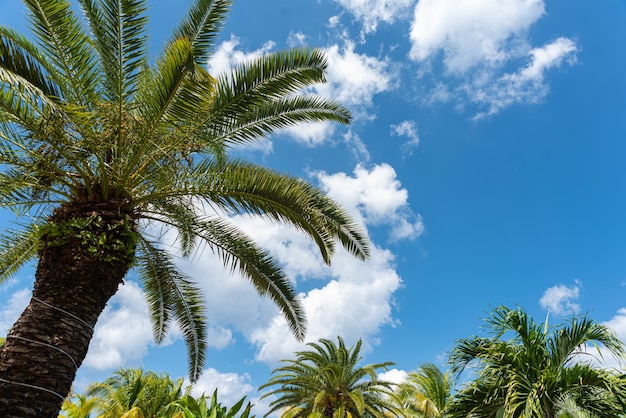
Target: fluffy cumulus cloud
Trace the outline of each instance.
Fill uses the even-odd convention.
[[[331,273],[335,278],[322,287],[313,289],[301,295],[308,322],[307,341],[313,341],[323,338],[333,339],[340,334],[349,345],[362,338],[367,348],[376,343],[375,335],[383,325],[395,325],[392,314],[393,304],[393,293],[401,286],[401,280],[393,268],[393,256],[390,252],[376,248],[368,262],[360,262],[342,251],[334,257]],[[283,316],[276,315],[267,327],[257,329],[250,337],[258,348],[257,359],[274,365],[281,359],[290,357],[294,351],[303,350],[303,344],[298,342],[292,337]]]
[[[328,195],[338,201],[352,213],[361,217],[363,223],[374,226],[384,225],[390,227],[390,240],[395,241],[405,239],[414,239],[420,236],[424,230],[424,226],[421,216],[413,214],[409,207],[408,192],[397,179],[395,170],[388,164],[375,165],[370,171],[362,165],[356,167],[352,176],[345,173],[339,173],[331,175],[321,172],[317,176],[322,188]]]
[[[580,296],[581,282],[577,281],[574,286],[567,286],[562,284],[556,285],[547,289],[542,296],[539,302],[541,307],[558,316],[569,315],[577,313],[580,311],[580,306],[577,302]]]
[[[307,341],[343,336],[350,344],[363,337],[366,349],[377,343],[376,336],[382,326],[395,326],[396,321],[393,316],[394,294],[403,284],[395,269],[394,256],[389,250],[373,244],[371,259],[366,262],[359,261],[340,248],[335,255],[331,267],[324,264],[314,243],[299,231],[289,227],[248,216],[235,216],[230,219],[279,261],[290,278],[308,289],[300,295],[308,320]],[[206,295],[209,321],[216,326],[231,329],[240,333],[256,348],[256,360],[274,364],[278,360],[286,357],[302,347],[292,336],[286,323],[271,301],[259,297],[253,287],[238,275],[225,271],[220,261],[208,251],[189,262],[183,261],[179,265],[199,283]],[[415,239],[423,230],[422,219],[410,210],[407,192],[396,178],[395,172],[389,165],[377,165],[368,169],[358,166],[352,175],[344,173],[314,173],[322,189],[337,201],[366,227],[382,226],[392,230],[390,239]]]
[[[123,366],[137,365],[147,353],[149,345],[152,341],[152,329],[148,312],[148,308],[142,291],[137,284],[128,280],[118,291],[110,301],[97,322],[94,334],[84,365],[96,369],[108,369]]]
[[[127,280],[109,302],[99,319],[96,325],[94,334],[84,365],[92,369],[101,370],[111,369],[119,367],[136,367],[148,352],[150,347],[155,345],[152,332],[152,327],[147,304],[143,291],[136,282]],[[211,326],[208,330],[208,338],[209,346],[213,348],[223,348],[233,341],[232,332],[226,328]],[[169,344],[182,336],[175,323],[171,325],[170,331],[163,344]]]
[[[213,368],[209,368],[204,370],[200,378],[192,386],[191,394],[196,397],[205,396],[210,397],[217,388],[218,392],[218,400],[223,405],[233,405],[237,402],[245,395],[248,399],[256,389],[252,386],[250,376],[246,374],[242,375],[235,373],[223,373]]]
[[[432,91],[430,100],[467,100],[479,106],[478,118],[491,115],[514,103],[533,103],[543,100],[549,90],[545,78],[547,71],[574,62],[578,48],[572,39],[561,37],[542,46],[533,46],[529,39],[529,31],[532,25],[545,14],[544,0],[485,0],[469,2],[460,2],[453,0],[420,0],[416,6],[410,36],[412,44],[409,57],[423,64],[427,64],[441,58],[449,84],[457,83],[454,88],[439,84]],[[514,71],[510,71],[511,67],[519,67]]]
[[[400,18],[404,18],[408,14],[410,7],[414,2],[414,0],[335,0],[358,20],[363,22],[363,29],[365,33],[375,32],[380,22],[391,24]]]

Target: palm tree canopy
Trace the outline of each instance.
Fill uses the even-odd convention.
[[[189,394],[190,387],[183,389],[183,379],[173,380],[166,374],[160,375],[151,371],[145,372],[141,369],[119,369],[113,375],[102,382],[93,384],[87,388],[86,396],[95,403],[95,409],[99,411],[98,418],[118,418],[124,416],[138,416],[158,418],[171,418],[179,409],[175,403]]]
[[[204,308],[197,284],[177,269],[172,255],[161,248],[159,237],[150,235],[148,226],[156,225],[175,230],[182,256],[189,256],[201,245],[207,246],[232,271],[238,271],[254,285],[258,292],[271,298],[285,316],[296,338],[302,339],[306,330],[304,314],[294,289],[278,262],[229,221],[229,215],[247,213],[296,227],[315,241],[325,263],[329,263],[338,240],[351,254],[365,260],[369,254],[366,235],[344,210],[313,186],[300,179],[226,156],[227,148],[271,135],[276,130],[305,122],[328,121],[349,123],[349,111],[334,101],[301,93],[306,87],[325,82],[326,59],[320,50],[305,48],[274,52],[243,64],[224,74],[209,74],[205,66],[217,43],[231,0],[196,0],[154,61],[148,54],[146,0],[78,0],[83,16],[76,14],[70,0],[25,0],[33,35],[32,39],[0,25],[0,207],[14,209],[23,218],[23,224],[0,235],[0,281],[8,278],[47,248],[78,243],[88,257],[135,267],[141,278],[151,312],[155,341],[162,341],[172,321],[179,322],[189,351],[191,380],[197,379],[203,367],[206,338]]]
[[[567,397],[575,399],[577,404],[591,413],[596,413],[602,416],[616,416],[617,411],[623,411],[626,399],[626,381],[621,374],[595,367],[584,358],[588,351],[587,345],[603,346],[609,354],[621,358],[624,354],[624,345],[610,329],[585,316],[575,317],[559,327],[551,327],[547,324],[538,324],[522,308],[512,309],[499,305],[486,321],[492,337],[472,337],[458,340],[450,356],[453,372],[460,373],[472,364],[478,369],[478,377],[461,389],[451,407],[451,417],[496,417],[499,412],[508,417],[555,417],[558,400]]]
[[[419,367],[417,371],[409,373],[407,380],[399,385],[396,390],[396,396],[400,405],[404,415],[410,417],[440,418],[445,417],[448,406],[452,399],[453,380],[448,372],[444,373],[435,365],[430,362]]]
[[[318,343],[312,342],[307,344],[312,350],[297,352],[295,360],[284,360],[285,365],[274,370],[272,378],[259,389],[279,386],[261,397],[263,398],[276,396],[267,415],[281,409],[283,418],[307,417],[312,416],[341,418],[366,416],[375,417],[382,417],[386,411],[392,411],[393,407],[389,401],[393,384],[379,379],[376,372],[380,369],[385,370],[394,363],[388,362],[357,366],[361,358],[360,351],[363,341],[359,340],[354,347],[346,347],[342,338],[338,336],[338,345],[327,339],[321,339]]]

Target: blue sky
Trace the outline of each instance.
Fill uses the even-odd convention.
[[[272,1],[236,0],[214,57],[207,65],[215,74],[263,52],[304,44],[324,48],[329,59],[328,84],[317,87],[317,92],[344,102],[355,116],[352,126],[312,125],[284,131],[267,141],[236,151],[239,156],[309,179],[343,204],[368,230],[374,249],[372,259],[364,264],[339,251],[330,268],[323,266],[312,245],[297,232],[246,217],[235,221],[280,259],[301,291],[309,322],[308,341],[341,335],[350,343],[364,339],[365,362],[394,361],[397,368],[387,377],[396,379],[425,362],[441,363],[456,339],[476,334],[490,308],[501,304],[524,307],[541,321],[549,310],[551,323],[574,313],[585,313],[612,326],[626,341],[626,197],[625,141],[626,3],[616,0],[599,2],[524,0],[326,0]],[[302,347],[290,335],[271,303],[259,299],[245,281],[228,275],[208,252],[190,262],[181,261],[181,266],[201,282],[209,304],[212,341],[205,372],[196,390],[210,392],[217,384],[227,404],[243,396],[258,397],[256,387],[266,381],[277,361]],[[165,346],[155,347],[140,289],[131,275],[101,318],[87,358],[76,381],[79,388],[119,367],[144,367],[182,377],[186,371],[185,351],[180,336],[173,332]],[[32,284],[33,269],[25,269],[0,289],[0,334],[11,326],[27,302]],[[155,54],[190,3],[151,0],[150,4],[152,45]],[[23,8],[18,0],[0,0],[0,22],[25,32]],[[12,220],[12,213],[2,212],[2,225]]]

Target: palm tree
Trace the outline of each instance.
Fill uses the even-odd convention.
[[[188,394],[174,404],[180,409],[180,418],[255,418],[250,415],[252,406],[249,401],[246,406],[242,411],[245,400],[245,396],[239,400],[236,404],[229,408],[222,406],[217,400],[217,388],[213,393],[209,405],[207,405],[206,398],[203,396],[197,399]],[[179,418],[179,414],[174,417]]]
[[[574,400],[581,411],[605,417],[622,416],[626,402],[626,382],[624,376],[610,370],[596,368],[582,356],[588,353],[586,345],[603,345],[607,351],[618,358],[624,356],[624,345],[610,329],[584,316],[574,318],[559,327],[551,327],[547,324],[537,324],[522,308],[512,309],[501,306],[494,309],[487,322],[493,335],[487,338],[474,336],[469,338],[458,340],[450,356],[454,372],[459,373],[474,365],[478,368],[478,377],[460,390],[450,408],[450,416],[485,418],[500,416],[515,418],[543,417],[552,418],[557,416],[559,401],[565,399]]]
[[[96,383],[88,387],[86,391],[87,398],[93,400],[95,404],[95,409],[99,411],[98,418],[113,418],[141,416],[145,418],[171,418],[179,409],[174,403],[188,395],[190,388],[183,389],[183,379],[173,380],[166,374],[159,375],[151,371],[145,372],[141,369],[119,369],[113,375],[102,382]]]
[[[25,0],[35,41],[0,25],[0,207],[12,208],[21,216],[22,224],[0,235],[0,280],[6,279],[31,260],[38,259],[32,299],[0,350],[0,416],[55,417],[87,352],[96,320],[131,268],[138,270],[151,311],[155,341],[161,342],[173,320],[180,324],[189,354],[190,379],[196,381],[203,367],[207,337],[203,303],[197,284],[178,270],[171,256],[146,226],[158,225],[176,231],[181,254],[186,257],[203,244],[221,259],[227,269],[243,274],[259,292],[275,301],[298,340],[305,335],[305,318],[296,292],[278,263],[231,222],[228,215],[247,213],[294,226],[315,240],[324,261],[329,263],[337,241],[361,260],[369,257],[365,233],[336,203],[305,181],[226,156],[227,148],[268,135],[280,128],[310,121],[349,122],[349,111],[335,102],[301,93],[303,88],[324,81],[326,61],[320,50],[295,49],[269,54],[220,75],[210,75],[204,67],[213,50],[232,1],[228,0],[196,0],[154,63],[147,57],[146,0],[77,0],[85,16],[76,15],[69,0]]]
[[[97,400],[82,394],[78,394],[70,393],[63,403],[61,408],[62,412],[58,418],[90,418],[92,413],[97,405]]]
[[[417,371],[409,373],[407,380],[399,385],[396,390],[396,395],[403,415],[409,417],[440,418],[446,417],[446,411],[452,399],[453,380],[449,374],[443,372],[435,365],[430,362],[421,366]]]
[[[338,336],[338,345],[328,339],[320,339],[318,343],[308,343],[312,350],[296,352],[296,360],[283,360],[285,365],[274,370],[272,378],[265,384],[261,386],[260,390],[273,386],[279,386],[264,394],[261,399],[272,396],[279,396],[270,403],[271,408],[266,416],[273,412],[282,410],[281,418],[314,417],[331,417],[335,418],[354,417],[382,417],[386,411],[394,410],[389,399],[393,384],[378,379],[376,373],[380,368],[385,370],[394,363],[388,362],[358,366],[360,359],[361,340],[353,347],[347,348],[342,338]]]

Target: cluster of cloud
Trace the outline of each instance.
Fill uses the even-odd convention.
[[[546,310],[551,313],[560,316],[576,314],[580,311],[581,307],[577,302],[580,296],[582,284],[579,280],[576,280],[574,285],[568,286],[561,284],[550,287],[545,291],[539,301],[541,308]]]
[[[462,109],[469,103],[477,107],[476,119],[493,115],[515,103],[532,104],[543,101],[550,89],[546,80],[547,72],[575,62],[579,48],[574,40],[562,37],[537,46],[532,44],[529,34],[531,27],[546,14],[544,0],[490,0],[461,2],[454,0],[406,0],[393,2],[386,0],[335,0],[341,5],[356,19],[362,23],[364,34],[375,32],[380,22],[391,23],[409,20],[409,10],[413,6],[413,14],[409,30],[410,45],[409,58],[419,65],[419,77],[422,84],[427,77],[433,82],[426,94],[426,103],[452,102]]]
[[[358,20],[363,22],[363,31],[366,33],[371,33],[377,30],[379,23],[391,24],[406,17],[409,13],[410,8],[415,0],[335,0]]]
[[[547,71],[575,62],[578,48],[573,40],[562,37],[538,47],[532,46],[528,34],[532,25],[545,15],[545,5],[543,0],[487,0],[479,2],[459,2],[452,0],[420,0],[416,6],[410,33],[412,43],[410,57],[420,63],[427,65],[438,59],[442,61],[448,85],[442,94],[442,85],[438,85],[431,96],[432,100],[468,100],[481,108],[476,118],[492,115],[515,103],[535,103],[544,99],[549,89],[545,81]],[[518,70],[511,72],[508,68],[522,64]]]

